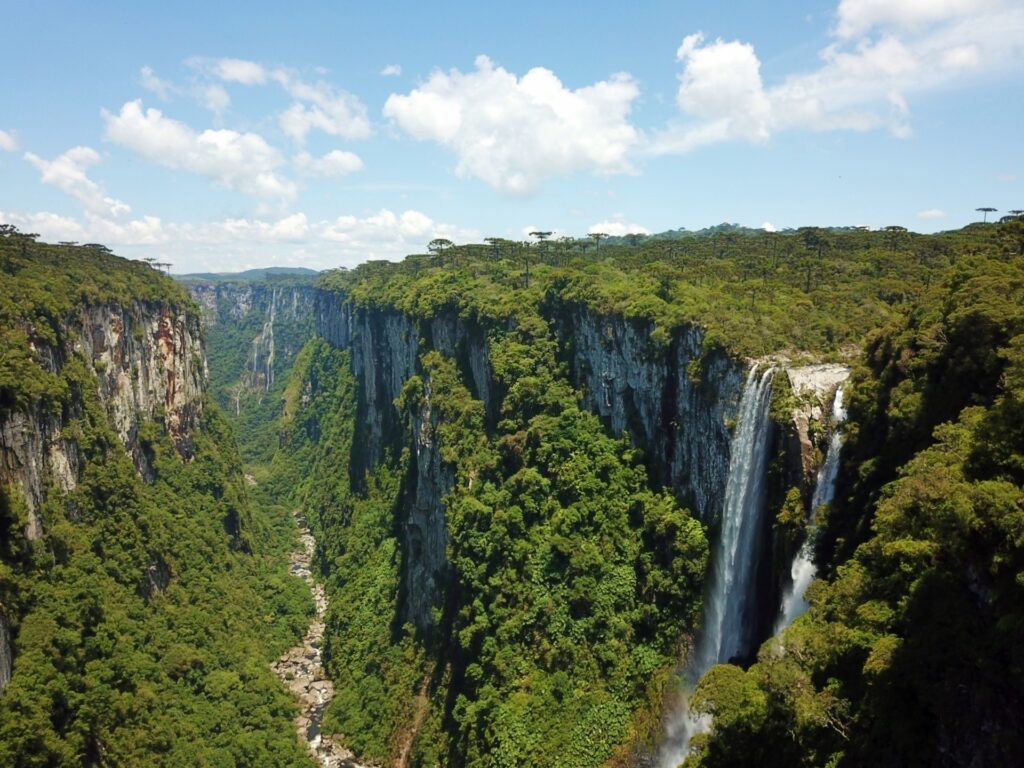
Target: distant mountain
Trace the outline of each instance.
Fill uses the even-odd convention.
[[[316,270],[302,267],[271,267],[267,268],[255,268],[239,272],[209,273],[190,273],[172,276],[176,279],[185,282],[193,282],[197,281],[210,282],[252,280],[264,280],[270,277],[279,277],[283,276],[294,277],[314,276],[320,273]]]

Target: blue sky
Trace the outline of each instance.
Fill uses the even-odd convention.
[[[1024,2],[1020,0],[837,0],[787,3],[607,2],[295,3],[1,3],[6,26],[0,61],[0,219],[53,240],[100,241],[124,255],[171,261],[176,271],[229,270],[272,264],[329,267],[420,251],[434,235],[465,242],[492,235],[517,238],[535,227],[578,236],[594,229],[616,234],[736,222],[751,226],[899,224],[921,232],[957,227],[976,219],[976,207],[1024,208]]]

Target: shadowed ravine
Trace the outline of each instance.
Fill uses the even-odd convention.
[[[290,649],[271,665],[275,672],[289,690],[299,699],[300,713],[294,721],[299,737],[318,764],[326,768],[366,768],[355,760],[352,752],[320,731],[324,711],[334,695],[334,688],[323,669],[321,648],[325,625],[324,619],[328,603],[323,585],[313,579],[310,566],[315,547],[315,541],[302,514],[296,510],[295,517],[299,527],[301,548],[291,554],[289,568],[292,574],[303,579],[309,586],[315,599],[315,615],[301,644]]]

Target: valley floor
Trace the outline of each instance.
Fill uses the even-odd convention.
[[[288,689],[300,700],[300,712],[294,722],[300,740],[322,768],[365,768],[355,760],[352,752],[320,730],[324,710],[334,696],[334,686],[326,676],[322,663],[322,646],[325,624],[324,619],[328,604],[324,586],[314,580],[311,570],[311,562],[315,549],[315,541],[301,512],[296,510],[295,516],[299,531],[301,548],[291,554],[289,571],[305,581],[312,591],[315,603],[315,614],[301,644],[290,649],[271,666]]]

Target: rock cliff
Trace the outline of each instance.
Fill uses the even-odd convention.
[[[582,393],[587,408],[600,415],[615,435],[627,433],[636,445],[644,449],[654,482],[672,488],[691,504],[693,511],[703,520],[712,524],[720,515],[729,463],[731,434],[729,428],[736,414],[748,365],[742,361],[703,348],[704,333],[698,326],[687,326],[679,330],[667,346],[652,341],[650,324],[616,317],[600,317],[581,307],[570,307],[556,313],[556,330],[569,363],[571,381]]]
[[[49,492],[69,493],[77,487],[85,458],[72,422],[84,416],[87,406],[77,387],[93,387],[108,422],[142,478],[151,482],[154,472],[140,430],[146,421],[161,423],[183,459],[190,460],[194,453],[193,431],[201,419],[206,377],[206,364],[200,341],[199,317],[186,308],[163,302],[131,301],[124,303],[83,304],[60,319],[50,319],[57,334],[44,334],[28,323],[24,324],[30,354],[40,377],[50,377],[68,388],[62,396],[9,405],[0,412],[0,488],[5,496],[4,505],[20,511],[26,541],[42,540],[47,532],[42,512]],[[12,645],[12,621],[16,626],[18,618],[6,615],[0,605],[0,691],[10,679],[14,652]],[[152,564],[150,578],[155,587],[166,586],[159,561]],[[84,363],[86,374],[64,375],[70,370]]]
[[[65,320],[61,341],[54,345],[30,337],[31,353],[43,372],[59,375],[67,363],[77,355],[94,369],[97,391],[111,424],[143,478],[151,478],[150,464],[138,435],[143,420],[160,419],[181,455],[187,459],[193,454],[192,430],[200,419],[207,367],[201,349],[198,317],[171,305],[133,302],[123,305],[89,305]],[[33,541],[44,535],[39,513],[49,482],[66,493],[76,486],[82,459],[75,439],[66,434],[65,425],[78,414],[79,404],[72,401],[57,409],[37,403],[8,411],[0,421],[0,483],[19,488],[27,510],[26,538]]]
[[[243,370],[238,372],[245,385],[252,390],[266,391],[271,388],[285,367],[289,366],[310,333],[315,292],[311,280],[303,281],[293,280],[288,282],[262,281],[190,282],[186,286],[201,308],[204,326],[211,337],[211,345],[216,344],[215,334],[238,332],[243,338],[235,340],[248,344]]]

